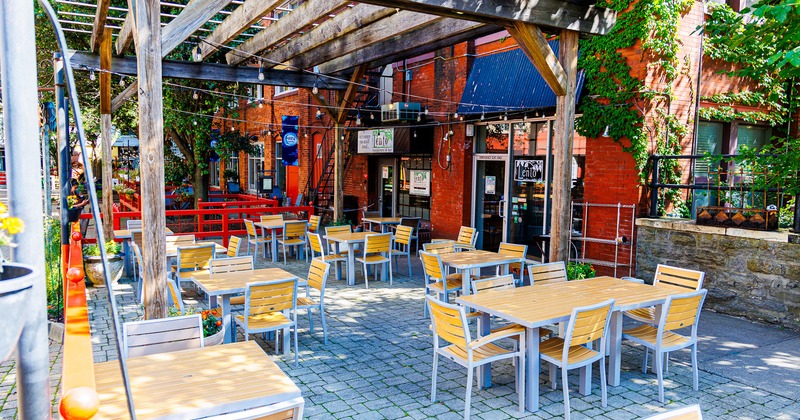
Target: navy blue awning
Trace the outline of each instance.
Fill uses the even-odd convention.
[[[556,96],[530,61],[520,49],[515,49],[507,52],[492,54],[476,58],[469,76],[457,112],[464,114],[492,113],[501,112],[506,108],[510,109],[538,109],[556,107]],[[579,71],[577,76],[576,97],[576,102],[580,99],[584,78],[584,71]],[[548,43],[557,56],[559,42],[555,40]]]

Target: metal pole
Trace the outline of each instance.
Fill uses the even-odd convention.
[[[659,187],[658,186],[660,177],[659,174],[659,163],[660,157],[655,155],[651,156],[652,160],[652,172],[651,195],[651,201],[649,215],[650,218],[658,218],[658,203],[659,199],[658,192]]]
[[[70,188],[69,184],[71,176],[71,154],[69,148],[69,137],[67,120],[69,115],[68,102],[66,98],[66,92],[65,79],[63,67],[63,61],[59,53],[54,53],[54,60],[55,90],[55,102],[57,117],[57,137],[59,178],[61,191],[60,196],[61,243],[61,245],[69,245],[70,231],[70,226],[67,213],[68,205],[67,198],[70,192]]]
[[[45,269],[41,182],[40,178],[41,168],[40,151],[38,141],[38,119],[37,78],[33,4],[25,1],[0,1],[0,79],[3,85],[2,93],[8,169],[7,167],[10,212],[25,223],[25,233],[14,236],[18,246],[14,252],[16,262],[32,265],[44,276]],[[27,318],[17,345],[17,381],[19,404],[18,412],[21,419],[48,419],[51,414],[51,405],[49,383],[49,355],[47,331],[45,282],[43,278],[33,284],[27,309]]]

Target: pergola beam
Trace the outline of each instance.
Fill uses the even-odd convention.
[[[225,45],[235,38],[264,16],[272,11],[286,0],[247,0],[237,8],[207,37],[200,48],[199,61],[205,60],[210,55],[217,51],[220,45]],[[197,55],[195,48],[195,58]]]
[[[162,57],[165,57],[221,10],[231,2],[231,0],[191,0],[180,14],[162,29]]]
[[[547,29],[565,29],[593,35],[604,35],[610,32],[616,22],[617,13],[613,10],[591,5],[584,5],[562,0],[544,0],[530,1],[508,0],[484,0],[480,1],[452,0],[359,0],[360,2],[456,18],[495,24],[503,24],[517,21],[534,24]]]
[[[346,90],[347,82],[317,76],[306,72],[272,69],[263,70],[264,80],[258,78],[259,69],[255,67],[240,67],[209,63],[197,63],[167,60],[162,60],[163,78],[190,79],[208,81],[257,84],[278,86],[299,87],[312,87],[316,84],[319,89],[338,90]],[[99,69],[99,56],[88,52],[70,51],[70,59],[72,67],[77,70]],[[136,57],[112,57],[112,71],[119,74],[137,76]]]
[[[127,86],[124,90],[111,100],[111,113],[116,112],[126,102],[135,95],[137,94],[138,82],[139,81],[135,81]]]
[[[226,54],[226,62],[231,65],[237,65],[249,59],[253,56],[274,46],[312,24],[322,16],[326,16],[347,5],[349,1],[333,0],[306,1],[296,9],[258,33],[253,37],[237,47],[237,51],[231,51]]]
[[[98,51],[104,32],[106,21],[108,17],[108,12],[110,4],[110,0],[98,0],[95,15],[93,28],[91,36],[90,45],[93,52]]]
[[[273,67],[278,63],[282,63],[311,52],[316,55],[318,51],[316,49],[327,43],[330,43],[362,28],[368,28],[376,22],[398,13],[394,10],[370,5],[357,5],[348,11],[326,21],[310,31],[291,40],[279,48],[272,51],[264,56],[264,67]],[[342,55],[347,53],[343,51]],[[309,66],[301,66],[305,68]]]
[[[517,21],[515,21],[506,28],[543,78],[557,96],[565,95],[567,91],[567,76],[565,72],[541,31],[536,25]]]
[[[115,43],[115,48],[116,54],[121,55],[128,47],[136,36],[135,31],[135,26],[134,22],[133,13],[129,12],[126,16],[125,20],[118,34],[117,39]]]

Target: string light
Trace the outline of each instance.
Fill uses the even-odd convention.
[[[89,78],[91,81],[95,81],[96,80],[96,76],[94,70],[95,69],[91,69],[90,71]]]
[[[389,110],[393,110],[394,106],[394,104],[390,102],[388,105]]]
[[[315,95],[317,95],[319,91],[317,84],[317,81],[315,81],[312,88],[312,93]]]
[[[317,119],[321,119],[322,117],[322,112],[320,108],[318,106],[316,113],[316,117]]]
[[[361,119],[360,113],[361,112],[357,113],[356,120],[355,122],[357,126],[360,126],[362,122]]]
[[[458,119],[459,117],[459,115],[457,111],[455,113],[454,111],[453,117],[454,119]]]
[[[481,117],[480,115],[480,119],[482,122],[485,118],[485,110],[486,109],[482,108]]]
[[[424,114],[427,115],[429,114],[429,109],[427,105],[426,105],[424,110]]]
[[[200,44],[198,44],[195,50],[195,61],[201,61],[202,59],[202,54]]]
[[[374,113],[370,113],[370,119],[373,120],[374,120]]]
[[[417,134],[416,130],[414,130],[413,135],[414,138],[417,138]]]
[[[199,98],[199,92],[195,89],[192,96],[194,100],[198,100]]]
[[[194,120],[193,123],[193,125],[197,126],[196,125],[198,124],[196,120]]]
[[[421,122],[422,119],[421,114],[417,113],[417,119],[416,117],[417,122]]]
[[[506,113],[508,112],[504,113],[503,120],[506,121],[508,120],[508,113]]]
[[[231,125],[230,131],[232,132],[236,130],[235,129],[234,125]]]
[[[119,84],[119,86],[125,86],[125,82],[123,77],[120,77]]]
[[[265,78],[263,67],[263,62],[259,62],[259,68],[258,79],[259,81],[263,81]]]

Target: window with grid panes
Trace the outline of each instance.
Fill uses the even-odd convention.
[[[425,220],[430,220],[430,196],[424,196],[412,195],[409,193],[410,187],[410,170],[431,170],[432,158],[428,155],[422,156],[401,157],[400,164],[401,170],[399,176],[399,181],[398,204],[397,208],[398,216],[405,217],[419,217]]]

